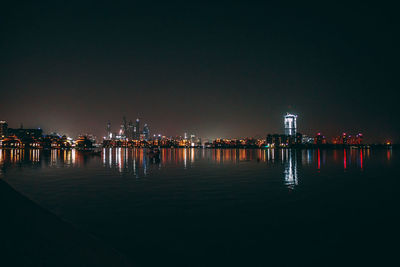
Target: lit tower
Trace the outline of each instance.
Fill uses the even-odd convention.
[[[128,124],[127,135],[127,136],[129,139],[133,139],[134,137],[134,126],[132,121],[130,120]]]
[[[295,115],[287,113],[284,117],[284,123],[285,131],[285,135],[290,136],[296,136],[297,130],[297,125],[296,121],[297,119],[297,115]]]
[[[107,133],[106,139],[112,139],[111,125],[110,121],[108,121],[106,129]]]
[[[144,139],[147,140],[149,139],[150,132],[149,129],[149,126],[146,124],[145,123],[143,129]]]
[[[138,117],[136,120],[135,129],[134,127],[135,136],[136,140],[139,140],[140,138],[140,121]]]

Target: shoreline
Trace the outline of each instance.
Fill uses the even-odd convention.
[[[4,180],[0,179],[0,209],[2,216],[0,223],[1,234],[2,238],[0,248],[1,262],[6,266],[111,266],[117,267],[122,266],[133,266],[127,258],[116,250],[108,246],[101,241],[90,235],[76,228],[40,206],[18,192]]]
[[[394,144],[390,145],[378,144],[351,145],[325,144],[320,145],[314,144],[298,144],[300,145],[280,146],[275,147],[255,146],[234,146],[224,145],[212,147],[205,146],[201,147],[198,146],[194,147],[163,146],[155,146],[155,147],[165,149],[225,149],[256,149],[269,150],[274,149],[278,150],[283,149],[293,149],[297,150],[310,149],[322,149],[326,150],[349,149],[400,149],[400,144]],[[55,148],[29,147],[0,147],[0,149],[5,150],[41,150],[45,151],[58,150],[76,150],[82,152],[97,150],[119,148],[142,149],[148,149],[154,147],[121,146],[108,146],[104,147],[95,147],[88,149],[81,149],[72,147],[68,148]]]

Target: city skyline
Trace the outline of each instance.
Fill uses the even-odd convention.
[[[116,126],[123,115],[134,118],[138,116],[146,118],[154,132],[176,137],[188,131],[209,139],[221,137],[263,136],[267,133],[281,133],[281,116],[286,112],[299,114],[299,132],[311,134],[321,132],[328,136],[336,136],[345,131],[363,132],[370,143],[388,139],[398,143],[400,139],[400,125],[396,123],[397,101],[393,96],[398,86],[398,20],[393,8],[353,4],[330,6],[302,3],[288,5],[260,3],[256,5],[244,2],[236,4],[200,3],[159,3],[154,5],[126,3],[99,3],[93,4],[70,1],[66,3],[6,3],[2,39],[0,53],[2,57],[0,86],[1,94],[0,117],[10,123],[10,127],[19,127],[21,121],[27,127],[66,133],[74,137],[85,132],[104,137],[104,126],[109,120]]]
[[[92,139],[98,142],[109,140],[119,140],[123,141],[134,140],[141,140],[145,141],[156,140],[160,140],[160,138],[171,138],[176,140],[189,139],[194,144],[192,138],[197,138],[196,144],[201,142],[202,138],[207,142],[212,141],[214,142],[222,139],[231,140],[242,140],[246,139],[263,140],[268,147],[272,144],[278,145],[283,144],[289,145],[294,144],[355,144],[359,145],[364,144],[365,138],[363,133],[352,130],[350,131],[345,131],[333,136],[327,136],[319,132],[315,133],[303,132],[299,132],[297,126],[297,121],[298,115],[287,112],[283,117],[283,129],[281,132],[267,133],[262,136],[249,136],[233,137],[220,136],[212,139],[198,136],[193,132],[189,133],[187,131],[182,134],[173,136],[159,133],[151,132],[148,123],[144,123],[143,127],[140,127],[140,118],[135,119],[135,125],[130,119],[128,123],[126,116],[122,116],[122,122],[113,128],[112,124],[109,120],[105,126],[105,134],[101,136],[97,136],[90,133],[80,134],[73,138],[88,136]],[[0,141],[2,137],[24,135],[23,130],[27,130],[30,136],[29,130],[35,132],[36,138],[40,136],[54,135],[63,136],[70,138],[70,135],[60,132],[44,132],[40,127],[36,129],[23,128],[22,122],[19,128],[10,128],[7,121],[0,120]],[[379,142],[375,142],[375,144],[393,144],[393,140],[387,138]],[[368,144],[373,144],[366,139]]]

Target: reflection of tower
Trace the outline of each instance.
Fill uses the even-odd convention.
[[[144,124],[143,131],[144,139],[147,141],[149,139],[150,131],[149,133],[149,128],[147,124]]]
[[[112,138],[111,125],[110,121],[108,121],[106,129],[107,134],[106,139],[110,139]]]
[[[285,185],[290,189],[294,189],[295,186],[298,185],[298,181],[297,164],[297,156],[296,151],[289,150],[287,161],[285,163],[284,177],[285,181]]]
[[[297,121],[297,115],[295,115],[287,113],[284,117],[284,123],[285,131],[285,135],[291,136],[295,136],[297,131],[297,124],[296,119]]]

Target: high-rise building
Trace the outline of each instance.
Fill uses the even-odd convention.
[[[287,113],[284,117],[284,123],[285,131],[285,135],[292,136],[296,136],[297,130],[297,124],[296,119],[297,121],[297,115]]]
[[[127,117],[123,116],[122,124],[121,125],[120,134],[121,138],[126,138],[127,136],[127,123],[126,118]]]
[[[144,124],[143,130],[144,140],[147,140],[145,141],[149,140],[150,133],[149,128],[147,124]]]
[[[110,121],[108,121],[106,129],[107,134],[106,139],[112,139],[111,125]]]
[[[134,137],[134,126],[132,121],[130,120],[128,124],[127,133],[127,138],[129,139],[133,139]]]
[[[134,131],[135,139],[138,140],[139,140],[140,136],[140,121],[138,117],[136,120],[135,128],[134,126]]]
[[[0,121],[0,138],[2,138],[7,137],[8,127],[8,125],[6,121]]]

